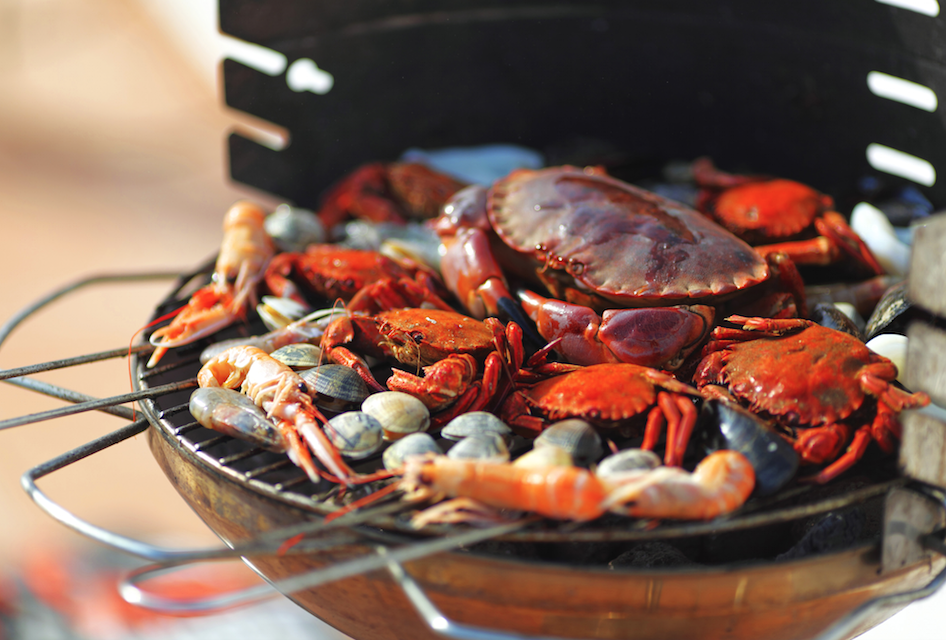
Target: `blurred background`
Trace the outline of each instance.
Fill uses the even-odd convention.
[[[218,35],[215,0],[0,0],[0,217],[2,228],[0,320],[5,320],[36,299],[68,283],[93,274],[187,271],[212,257],[219,246],[223,213],[236,198],[249,197],[270,208],[277,202],[228,182],[224,137],[241,119],[222,105],[218,83],[218,59],[238,43]],[[76,578],[86,571],[101,572],[100,550],[42,513],[20,488],[20,475],[34,466],[124,425],[126,421],[103,414],[88,413],[8,430],[0,435],[0,610],[0,638],[146,637],[146,629],[162,628],[160,637],[218,637],[229,630],[243,637],[340,637],[282,597],[262,607],[185,622],[142,616],[140,620],[114,600],[112,575],[95,591],[85,579],[76,595]],[[140,436],[40,480],[41,489],[81,517],[117,532],[168,546],[207,546],[219,543],[169,485]],[[16,329],[0,348],[0,369],[127,346],[173,283],[170,279],[140,283],[97,285],[53,303]],[[101,398],[131,390],[125,359],[38,375],[40,379]],[[914,605],[862,638],[880,640],[907,633],[912,639],[933,638],[946,597],[942,595]],[[24,583],[59,599],[61,619],[11,622]],[[0,386],[0,420],[62,406],[62,402],[4,384]],[[98,617],[79,614],[82,606],[91,611],[93,597],[100,606]]]
[[[216,0],[0,0],[0,217],[2,228],[0,319],[4,321],[41,296],[78,279],[95,274],[186,271],[213,257],[220,243],[224,211],[238,198],[251,197],[269,207],[273,202],[227,182],[224,135],[239,119],[220,105],[216,66],[227,44],[217,31]],[[0,638],[134,637],[159,628],[161,637],[218,637],[228,629],[243,637],[313,638],[325,627],[284,598],[246,612],[182,621],[132,613],[114,597],[115,576],[123,559],[102,556],[102,550],[40,512],[20,487],[19,476],[32,467],[126,424],[124,420],[96,412],[11,429],[0,434],[0,616]],[[40,480],[40,489],[81,517],[117,532],[173,547],[220,545],[218,540],[181,500],[157,466],[141,436]],[[174,282],[168,279],[141,283],[96,285],[57,301],[14,330],[0,349],[0,369],[126,346]],[[131,391],[125,358],[36,376],[40,379],[100,398]],[[5,384],[0,385],[0,420],[58,407],[63,402]],[[24,585],[57,611],[55,616],[23,597]],[[230,576],[236,586],[256,579],[246,573]]]

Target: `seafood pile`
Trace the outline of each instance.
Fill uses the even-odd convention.
[[[328,190],[322,209],[314,212],[284,204],[269,214],[250,202],[239,202],[226,214],[223,241],[211,282],[197,290],[168,324],[151,333],[153,368],[168,349],[208,340],[189,410],[200,424],[288,456],[315,483],[332,483],[336,517],[397,491],[417,528],[430,523],[490,523],[531,515],[583,523],[609,514],[651,520],[709,520],[737,512],[750,499],[775,495],[788,486],[825,485],[859,465],[887,464],[900,441],[899,412],[928,406],[929,396],[908,391],[897,381],[899,357],[879,346],[909,304],[896,295],[906,275],[849,224],[829,196],[790,179],[725,173],[703,157],[686,166],[687,203],[619,179],[601,167],[559,166],[515,169],[487,184],[469,183],[416,162],[375,163],[359,168]],[[213,334],[258,313],[269,333],[214,343]],[[840,269],[844,283],[824,284]]]

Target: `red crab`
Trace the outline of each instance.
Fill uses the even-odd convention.
[[[555,302],[524,292],[521,297],[525,310],[537,322],[540,335],[549,341],[559,338],[563,357],[586,363],[625,361],[668,369],[680,364],[688,351],[697,347],[713,325],[715,305],[750,292],[758,299],[771,292],[770,282],[789,283],[789,294],[777,293],[772,314],[805,315],[801,280],[791,262],[766,261],[747,244],[693,209],[608,176],[601,169],[564,166],[537,170],[516,170],[490,188],[468,187],[454,196],[434,224],[445,248],[440,267],[446,284],[475,317],[508,313],[514,305],[506,276],[514,276],[545,287]],[[634,312],[605,310],[637,307]]]
[[[346,176],[330,189],[323,200],[318,215],[327,228],[353,217],[376,222],[404,223],[409,219],[424,219],[436,217],[446,200],[467,184],[418,163],[386,163],[377,162],[363,165]]]
[[[329,325],[321,341],[323,352],[331,361],[354,368],[375,391],[385,389],[373,377],[361,355],[381,358],[423,371],[422,377],[396,367],[387,382],[387,389],[407,392],[420,398],[433,412],[452,405],[450,416],[482,408],[496,392],[503,368],[516,372],[523,361],[522,333],[518,326],[511,322],[504,328],[498,320],[490,318],[483,322],[452,311],[408,308],[385,311],[372,316],[354,315],[338,318]],[[476,381],[481,370],[481,380]]]
[[[761,253],[784,252],[798,265],[828,265],[848,256],[874,275],[884,274],[883,269],[861,238],[851,229],[842,215],[835,211],[833,199],[801,183],[785,179],[725,173],[717,169],[709,158],[704,157],[692,162],[693,178],[701,189],[696,205],[698,209],[752,245]]]
[[[601,429],[621,427],[646,414],[643,442],[641,448],[651,450],[656,444],[663,426],[667,425],[665,465],[680,466],[697,418],[697,412],[692,399],[702,397],[696,389],[658,370],[628,363],[610,363],[581,367],[564,367],[565,372],[532,384],[517,384],[517,390],[507,398],[500,409],[500,417],[522,436],[535,437],[551,423],[568,418],[581,418]],[[554,371],[563,370],[559,365]]]
[[[919,408],[928,404],[930,399],[924,392],[908,393],[891,384],[897,377],[897,367],[889,360],[870,351],[860,340],[843,332],[823,327],[805,319],[775,319],[732,316],[726,319],[743,328],[716,327],[694,376],[694,382],[704,393],[710,391],[710,385],[724,385],[736,399],[748,405],[750,409],[768,415],[789,432],[802,461],[809,464],[832,463],[806,481],[824,484],[851,467],[862,456],[871,440],[875,440],[884,452],[892,452],[902,432],[896,414],[904,409]],[[846,443],[850,443],[845,453],[840,453]]]
[[[331,303],[338,299],[348,302],[348,309],[371,312],[386,308],[409,306],[420,306],[424,301],[440,308],[450,309],[440,296],[449,294],[437,275],[430,268],[405,258],[397,261],[376,251],[350,249],[330,244],[314,244],[308,246],[304,253],[288,252],[275,255],[264,275],[267,286],[274,295],[291,298],[306,305],[308,297],[324,298]]]

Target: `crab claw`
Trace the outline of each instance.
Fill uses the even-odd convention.
[[[546,341],[560,340],[556,350],[567,360],[575,364],[587,365],[614,362],[624,362],[661,369],[672,370],[678,368],[689,354],[702,343],[712,328],[716,309],[705,305],[607,310],[601,315],[587,307],[541,296],[523,289],[519,294],[520,301],[527,314],[536,322],[539,332]]]

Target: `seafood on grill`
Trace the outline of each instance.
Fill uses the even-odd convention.
[[[522,332],[514,322],[504,327],[494,317],[482,322],[456,312],[437,309],[406,308],[381,312],[372,316],[351,315],[339,318],[328,327],[321,343],[324,354],[333,362],[350,366],[360,373],[371,389],[400,391],[417,396],[433,413],[451,406],[451,411],[441,417],[445,420],[466,411],[482,409],[495,393],[503,370],[517,371],[523,360]],[[414,369],[423,376],[396,367],[384,388],[374,377],[362,356],[371,356],[392,361]]]
[[[178,347],[210,335],[227,326],[244,315],[247,304],[255,304],[256,288],[276,250],[264,227],[265,214],[257,205],[241,200],[229,209],[224,220],[224,237],[214,270],[211,283],[192,294],[187,304],[178,311],[169,325],[157,329],[150,335],[150,343],[156,347],[148,363],[149,368],[156,365],[169,348]]]
[[[375,161],[358,167],[329,189],[318,211],[318,215],[324,225],[329,228],[350,218],[358,218],[380,223],[404,223],[411,219],[425,219],[437,216],[442,205],[453,193],[467,185],[462,182],[419,163],[407,162],[384,163]]]
[[[500,417],[521,435],[535,437],[552,423],[569,418],[580,418],[593,424],[599,429],[627,428],[642,423],[644,439],[641,448],[651,450],[656,446],[666,423],[665,465],[680,467],[697,418],[697,411],[694,401],[703,398],[698,390],[661,371],[628,363],[612,363],[587,366],[553,367],[554,371],[567,371],[535,382],[520,382],[500,408]]]
[[[692,166],[693,176],[701,191],[697,199],[696,207],[764,254],[775,252],[787,253],[796,265],[828,265],[847,257],[871,275],[882,275],[884,270],[865,242],[851,228],[843,216],[834,209],[834,199],[804,184],[791,180],[761,176],[731,174],[718,170],[708,157],[696,159]]]
[[[608,512],[639,518],[687,520],[710,520],[732,512],[742,506],[753,491],[755,478],[752,466],[741,453],[731,451],[717,451],[704,458],[691,473],[675,466],[627,471],[604,477],[582,468],[557,465],[539,467],[472,460],[459,460],[437,455],[413,456],[406,460],[399,486],[406,491],[408,499],[464,498],[460,503],[447,503],[433,507],[434,513],[421,513],[415,523],[439,521],[457,507],[466,508],[475,503],[488,507],[486,511],[498,509],[528,512],[555,519],[582,521],[594,520]]]
[[[343,460],[338,450],[326,436],[322,428],[328,421],[313,405],[311,397],[306,393],[306,385],[297,373],[262,350],[255,347],[239,346],[231,348],[208,361],[199,371],[197,378],[200,387],[214,387],[237,388],[267,413],[267,417],[273,419],[285,442],[285,448],[291,460],[305,471],[314,483],[326,475],[313,463],[312,453],[339,482],[348,483],[353,482],[354,473]]]
[[[513,277],[525,283],[519,297],[545,340],[557,339],[566,359],[579,359],[584,364],[621,361],[667,369],[680,366],[686,354],[695,351],[713,326],[714,307],[734,298],[770,299],[776,314],[805,315],[801,280],[790,261],[769,262],[742,240],[693,209],[606,175],[602,169],[565,166],[537,170],[516,170],[487,190],[474,185],[459,192],[444,206],[444,214],[434,222],[443,242],[441,272],[445,282],[474,317],[520,314],[509,288]],[[537,286],[544,287],[551,299],[526,293]]]
[[[889,360],[874,353],[858,340],[846,333],[823,327],[804,319],[778,319],[732,316],[726,319],[741,328],[717,327],[703,352],[704,357],[694,374],[694,384],[705,393],[721,393],[747,405],[751,410],[768,416],[789,433],[803,464],[829,464],[816,474],[802,479],[807,482],[825,483],[847,470],[862,457],[872,440],[885,452],[892,453],[902,431],[896,415],[902,410],[920,408],[930,403],[929,395],[921,392],[911,393],[894,386],[898,368]]]

